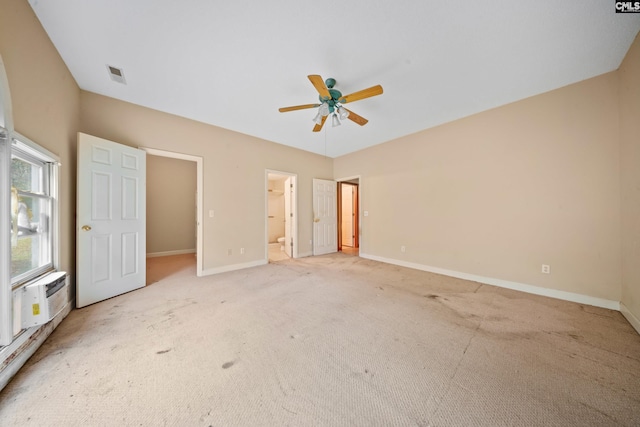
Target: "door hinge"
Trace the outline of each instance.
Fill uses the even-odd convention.
[[[290,213],[290,217],[293,217],[293,213]]]

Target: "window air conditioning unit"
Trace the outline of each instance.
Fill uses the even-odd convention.
[[[66,272],[53,272],[29,285],[23,287],[22,304],[22,328],[27,328],[44,324],[53,319],[66,305],[68,301],[68,294],[67,277]]]

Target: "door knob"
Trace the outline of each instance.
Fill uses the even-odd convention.
[[[82,230],[85,231],[90,231],[91,229],[91,227],[87,225],[83,225],[85,226],[82,226]]]
[[[319,218],[315,218],[314,221],[315,223],[320,222],[320,219]]]

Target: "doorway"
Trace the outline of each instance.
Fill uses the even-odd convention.
[[[297,176],[291,173],[266,170],[266,257],[269,262],[275,262],[297,257],[297,205],[296,201],[297,189]]]
[[[341,180],[337,182],[338,188],[338,250],[348,254],[359,255],[359,182],[359,178],[352,178],[345,180]]]
[[[195,268],[196,276],[202,276],[202,215],[202,158],[200,157],[142,147],[147,153],[147,285],[188,268]],[[171,170],[172,174],[167,174],[166,170]]]

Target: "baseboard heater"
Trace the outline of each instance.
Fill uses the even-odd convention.
[[[49,274],[33,283],[23,287],[22,304],[22,328],[27,328],[44,324],[50,321],[64,308],[68,301],[68,297],[67,276],[66,272],[55,272]]]

